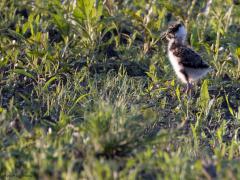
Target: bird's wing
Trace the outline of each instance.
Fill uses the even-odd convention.
[[[175,49],[174,48],[173,54],[178,57],[179,57],[179,63],[186,67],[193,68],[209,68],[209,65],[203,61],[200,55],[190,48],[186,46],[181,46]]]

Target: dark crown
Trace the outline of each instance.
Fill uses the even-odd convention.
[[[174,24],[170,26],[169,25],[168,32],[168,33],[175,34],[182,25],[181,23],[177,23],[175,24]]]

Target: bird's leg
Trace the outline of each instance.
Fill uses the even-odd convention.
[[[188,85],[186,85],[182,90],[181,92],[183,93],[187,93],[188,89]]]
[[[191,83],[189,82],[188,81],[187,86],[186,93],[189,94],[190,93],[191,95],[191,91],[193,87]]]

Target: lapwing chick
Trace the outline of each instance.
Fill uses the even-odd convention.
[[[181,22],[177,22],[170,26],[167,31],[163,34],[162,39],[166,39],[168,42],[168,56],[172,66],[177,76],[181,81],[187,85],[186,90],[187,94],[191,89],[193,84],[203,77],[204,76],[209,72],[211,71],[211,69],[209,65],[205,62],[203,60],[199,54],[194,51],[191,47],[187,46],[185,42],[187,33],[185,28],[183,24]]]

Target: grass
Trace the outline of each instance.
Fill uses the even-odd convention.
[[[163,179],[239,179],[240,144],[239,139],[240,115],[240,88],[239,84],[240,72],[240,10],[238,1],[213,1],[209,11],[203,11],[206,1],[164,1],[113,1],[77,0],[75,4],[69,0],[57,1],[1,0],[0,5],[0,134],[0,179],[20,178],[25,179]],[[197,85],[191,98],[182,93],[182,86],[174,74],[166,54],[166,44],[160,40],[160,34],[165,31],[170,20],[182,20],[188,28],[188,41],[215,70]]]

